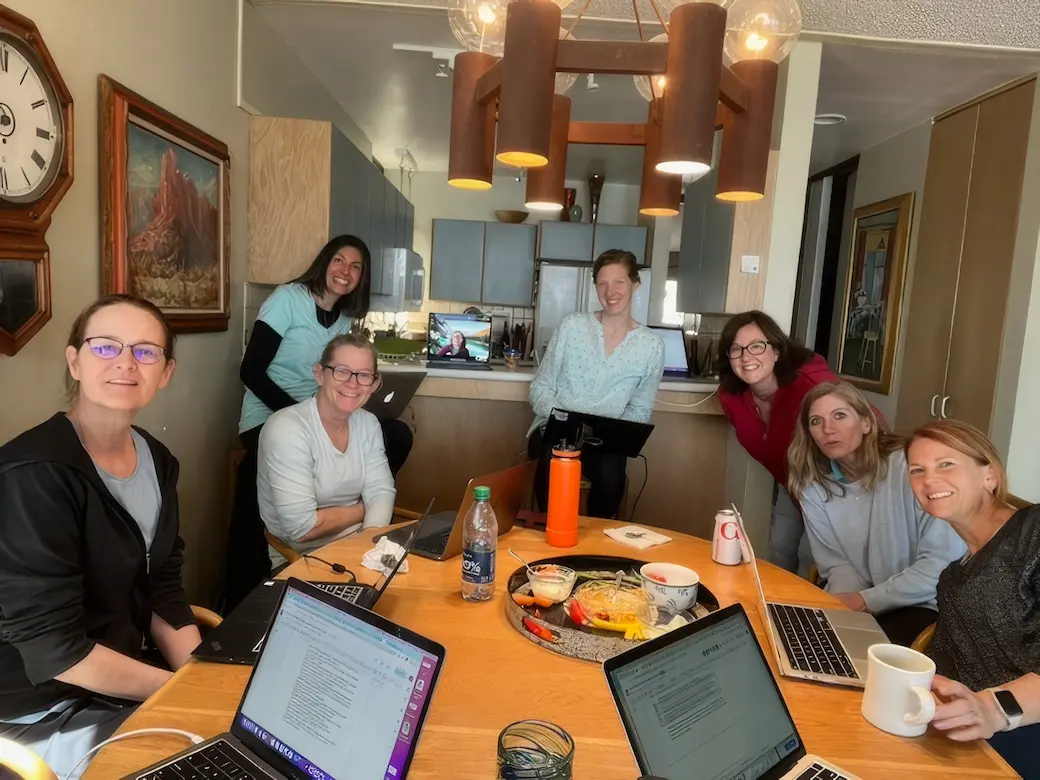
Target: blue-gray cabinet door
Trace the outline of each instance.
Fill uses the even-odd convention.
[[[539,245],[537,257],[544,260],[578,261],[591,263],[593,259],[593,225],[589,223],[577,223],[548,221],[540,223],[539,234]]]
[[[333,127],[331,135],[331,156],[329,214],[329,238],[344,234],[360,235],[355,214],[355,192],[359,189],[364,191],[367,199],[367,179],[364,171],[359,165],[359,155],[348,139]]]
[[[647,247],[647,228],[643,226],[624,226],[597,224],[595,228],[593,252],[593,261],[606,251],[613,249],[628,250],[634,254],[639,265],[646,265]]]
[[[404,227],[404,241],[403,246],[409,250],[413,249],[414,225],[414,205],[406,200],[405,202],[406,206],[405,210]]]
[[[714,168],[710,173],[686,186],[684,197],[682,230],[680,244],[676,306],[678,310],[688,313],[724,313],[728,281],[735,207],[731,204],[722,203],[715,198],[717,174]]]
[[[431,300],[480,303],[482,287],[485,223],[476,221],[435,219],[433,223],[430,293]]]
[[[398,216],[398,200],[400,194],[392,182],[384,177],[383,181],[384,193],[384,223],[383,235],[384,243],[383,247],[384,251],[397,246],[396,228]],[[378,292],[385,294],[391,294],[393,287],[393,264],[387,261],[384,255],[381,259],[381,279]]]
[[[383,294],[383,271],[382,252],[386,245],[385,232],[385,212],[386,180],[384,175],[373,165],[369,162],[367,169],[369,184],[369,218],[370,224],[368,245],[371,257],[371,284],[370,293],[375,294]]]
[[[485,226],[484,241],[483,284],[481,303],[529,307],[533,305],[533,289],[537,228],[533,225],[487,222]]]

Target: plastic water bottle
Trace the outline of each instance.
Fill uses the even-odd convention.
[[[486,601],[492,598],[495,588],[495,561],[498,533],[498,525],[496,516],[490,504],[490,487],[478,486],[474,488],[474,501],[465,518],[463,529],[462,577],[461,590],[463,598],[469,601]]]

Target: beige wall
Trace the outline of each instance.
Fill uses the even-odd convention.
[[[75,182],[56,212],[47,239],[51,249],[53,319],[17,356],[0,358],[0,441],[5,441],[61,409],[63,349],[72,319],[99,294],[97,79],[102,72],[229,145],[231,156],[232,186],[232,319],[228,332],[183,336],[177,347],[178,365],[170,387],[141,415],[139,422],[167,445],[180,460],[181,525],[187,548],[185,582],[191,597],[205,602],[213,592],[222,563],[226,523],[224,461],[236,430],[241,390],[236,371],[240,359],[241,291],[245,265],[246,227],[247,115],[235,106],[235,45],[237,21],[235,3],[224,0],[4,0],[7,5],[35,20],[75,100]]]

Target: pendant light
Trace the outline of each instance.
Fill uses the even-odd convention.
[[[548,164],[542,167],[528,169],[527,176],[525,207],[534,211],[560,212],[564,208],[566,168],[571,107],[571,98],[557,94],[554,99]]]
[[[455,59],[450,132],[448,175],[449,184],[457,188],[475,190],[486,190],[492,188],[494,159],[495,128],[494,101],[481,104],[475,101],[476,84],[481,76],[497,59],[489,54],[474,52],[461,52]]]

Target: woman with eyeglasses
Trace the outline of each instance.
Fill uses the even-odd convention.
[[[798,415],[805,395],[817,384],[837,380],[824,359],[786,335],[773,319],[761,311],[754,310],[732,316],[720,335],[718,356],[720,375],[719,399],[725,415],[734,427],[737,440],[751,457],[767,469],[776,482],[776,497],[771,516],[768,554],[770,562],[790,571],[807,575],[812,562],[801,515],[785,489],[787,482],[787,453],[793,438]]]
[[[395,495],[394,481],[388,465],[378,418],[361,408],[380,386],[375,349],[365,338],[355,333],[335,337],[327,344],[312,372],[319,390],[313,398],[274,413],[261,431],[259,443],[258,495],[261,517],[268,530],[298,552],[305,553],[366,528],[387,526],[391,522]],[[276,567],[285,562],[277,552],[270,550],[272,566]]]
[[[166,447],[131,422],[168,383],[174,370],[174,337],[161,312],[151,302],[125,295],[111,295],[94,302],[75,319],[65,350],[70,407],[0,447],[0,735],[35,751],[63,778],[92,746],[109,736],[133,710],[127,702],[142,701],[157,691],[188,658],[201,640],[182,587],[183,542],[180,537],[177,494],[178,462]],[[168,669],[143,661],[156,648]]]

